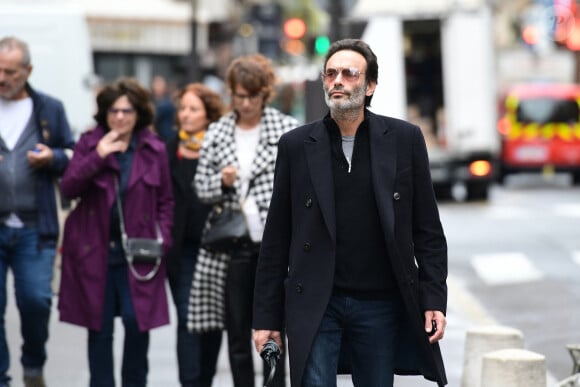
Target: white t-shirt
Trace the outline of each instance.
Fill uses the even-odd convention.
[[[13,150],[30,119],[32,114],[32,98],[27,98],[13,101],[0,98],[0,135],[9,150]]]
[[[251,169],[252,163],[255,157],[260,135],[260,127],[258,124],[256,127],[248,129],[243,129],[236,126],[234,136],[235,134],[235,139],[237,151],[236,155],[238,160],[239,166],[238,174],[244,185],[247,182],[251,174]]]
[[[264,227],[260,217],[259,209],[253,197],[247,195],[249,187],[249,179],[251,175],[251,169],[252,163],[255,158],[260,135],[260,125],[249,129],[235,128],[235,137],[239,167],[238,173],[241,183],[241,188],[240,197],[242,201],[241,205],[243,210],[251,239],[255,242],[261,241]]]

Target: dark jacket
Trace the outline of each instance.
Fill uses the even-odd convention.
[[[76,146],[72,160],[62,179],[61,185],[63,196],[70,199],[80,199],[67,218],[63,237],[62,274],[59,301],[60,320],[96,330],[101,330],[103,318],[103,307],[108,266],[111,209],[115,200],[114,180],[119,174],[119,165],[113,153],[102,160],[95,149],[104,132],[103,128],[98,127],[83,134]],[[168,251],[172,244],[170,233],[173,219],[173,199],[167,157],[164,143],[146,128],[137,133],[137,144],[125,193],[124,210],[125,227],[128,237],[156,238],[156,223],[162,233],[164,253]],[[150,281],[139,282],[128,270],[128,279],[131,297],[139,330],[144,331],[170,323],[165,285],[166,273],[165,259],[158,272]],[[135,263],[135,269],[142,274],[149,272],[152,265],[147,263]]]
[[[191,163],[195,160],[180,160],[177,155],[179,140],[178,136],[175,136],[166,142],[167,151],[172,182],[174,201],[174,215],[172,231],[173,246],[167,255],[167,263],[168,275],[170,279],[179,278],[181,258],[183,254],[183,249],[187,244],[190,247],[199,247],[202,230],[212,205],[201,203],[198,198],[193,187],[193,177],[195,174],[196,165]],[[187,173],[183,173],[183,168],[182,161],[186,162],[187,167],[191,165],[195,168]],[[197,229],[199,232],[192,235]],[[195,217],[197,219],[189,219]]]
[[[53,162],[48,166],[37,170],[38,174],[37,194],[38,216],[37,226],[41,245],[55,245],[59,234],[58,211],[55,190],[55,183],[65,170],[69,162],[69,157],[65,151],[72,150],[74,146],[74,142],[70,127],[66,117],[63,104],[55,98],[34,90],[27,83],[26,88],[33,102],[33,118],[38,129],[40,142],[50,147],[53,153]]]
[[[256,279],[253,329],[282,330],[286,318],[292,386],[300,386],[310,348],[333,290],[336,241],[334,187],[331,162],[331,149],[328,131],[321,120],[303,126],[286,134],[280,139],[275,173],[274,188],[261,249]],[[430,345],[424,329],[424,310],[437,310],[446,313],[447,293],[447,247],[438,212],[430,176],[426,146],[419,128],[403,121],[366,112],[369,122],[371,172],[377,206],[390,261],[405,308],[396,356],[396,374],[421,374],[443,385],[447,382],[438,344]]]

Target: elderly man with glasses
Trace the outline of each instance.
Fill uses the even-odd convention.
[[[0,309],[4,314],[7,302],[6,283],[8,269],[13,272],[16,302],[20,315],[23,344],[21,360],[23,368],[24,383],[26,387],[44,387],[43,368],[47,359],[46,346],[52,298],[51,284],[59,227],[54,182],[63,173],[69,162],[66,150],[71,150],[74,145],[72,134],[61,102],[52,97],[34,90],[28,83],[32,68],[29,48],[25,42],[14,37],[7,37],[0,40],[0,192],[0,296]],[[0,387],[9,385],[10,379],[8,373],[10,361],[3,315],[0,324]]]

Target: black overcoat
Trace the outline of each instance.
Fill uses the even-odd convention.
[[[332,292],[336,250],[335,208],[330,139],[328,131],[321,120],[297,128],[283,135],[279,142],[273,193],[266,224],[256,277],[253,329],[280,330],[286,325],[292,386],[300,386],[309,351]],[[439,310],[446,314],[447,294],[447,247],[431,182],[427,152],[424,139],[419,128],[404,121],[379,115],[366,110],[365,115],[369,122],[370,150],[373,185],[388,253],[405,306],[405,311],[398,343],[396,374],[422,374],[442,386],[447,383],[443,362],[438,344],[430,344],[424,329],[424,310]]]

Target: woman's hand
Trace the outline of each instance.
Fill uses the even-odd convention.
[[[223,186],[228,187],[233,187],[235,181],[237,177],[237,169],[235,166],[229,165],[221,169],[222,181]]]
[[[96,148],[97,152],[102,159],[106,158],[110,154],[116,152],[125,152],[128,147],[128,142],[122,140],[117,132],[111,130],[102,137],[99,142]]]

